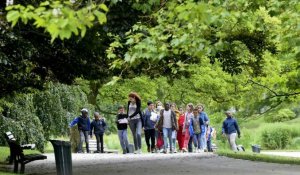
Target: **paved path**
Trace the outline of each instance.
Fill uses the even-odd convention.
[[[175,154],[145,154],[135,155],[133,154],[129,155],[113,154],[72,154],[73,166],[73,175],[151,175],[159,174],[164,175],[232,175],[236,174],[245,175],[266,175],[270,174],[275,175],[300,175],[300,166],[258,162],[234,159],[219,156],[209,153],[191,153],[187,154],[177,153]],[[56,173],[54,155],[52,154],[45,154],[48,156],[48,160],[35,161],[26,165],[26,174],[37,175],[55,175]]]

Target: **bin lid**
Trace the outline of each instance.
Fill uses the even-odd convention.
[[[50,140],[50,142],[54,145],[60,146],[58,145],[65,146],[71,146],[71,145],[70,141],[58,140]]]

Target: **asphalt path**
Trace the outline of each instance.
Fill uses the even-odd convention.
[[[141,154],[137,155],[131,154],[132,155],[110,154],[72,154],[73,170],[73,175],[234,175],[238,174],[243,175],[300,175],[300,166],[296,165],[279,164],[271,163],[258,162],[228,158],[209,153],[177,153],[175,154]],[[54,154],[47,154],[47,160],[34,161],[26,165],[26,174],[37,175],[54,175],[56,174]]]

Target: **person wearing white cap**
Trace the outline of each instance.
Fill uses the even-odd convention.
[[[80,135],[80,141],[79,143],[77,152],[79,153],[83,153],[82,147],[84,140],[86,144],[86,150],[88,154],[89,152],[89,139],[90,125],[90,120],[88,114],[88,109],[84,108],[81,111],[82,114],[78,117],[77,117],[70,123],[70,127],[72,127],[77,124]]]

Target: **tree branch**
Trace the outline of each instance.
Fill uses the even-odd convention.
[[[267,98],[268,99],[276,97],[287,97],[291,96],[300,95],[300,92],[288,93],[278,94],[277,92],[266,86],[252,80],[248,80],[246,84],[250,83],[264,88],[271,92],[273,95],[274,93],[274,95]]]

